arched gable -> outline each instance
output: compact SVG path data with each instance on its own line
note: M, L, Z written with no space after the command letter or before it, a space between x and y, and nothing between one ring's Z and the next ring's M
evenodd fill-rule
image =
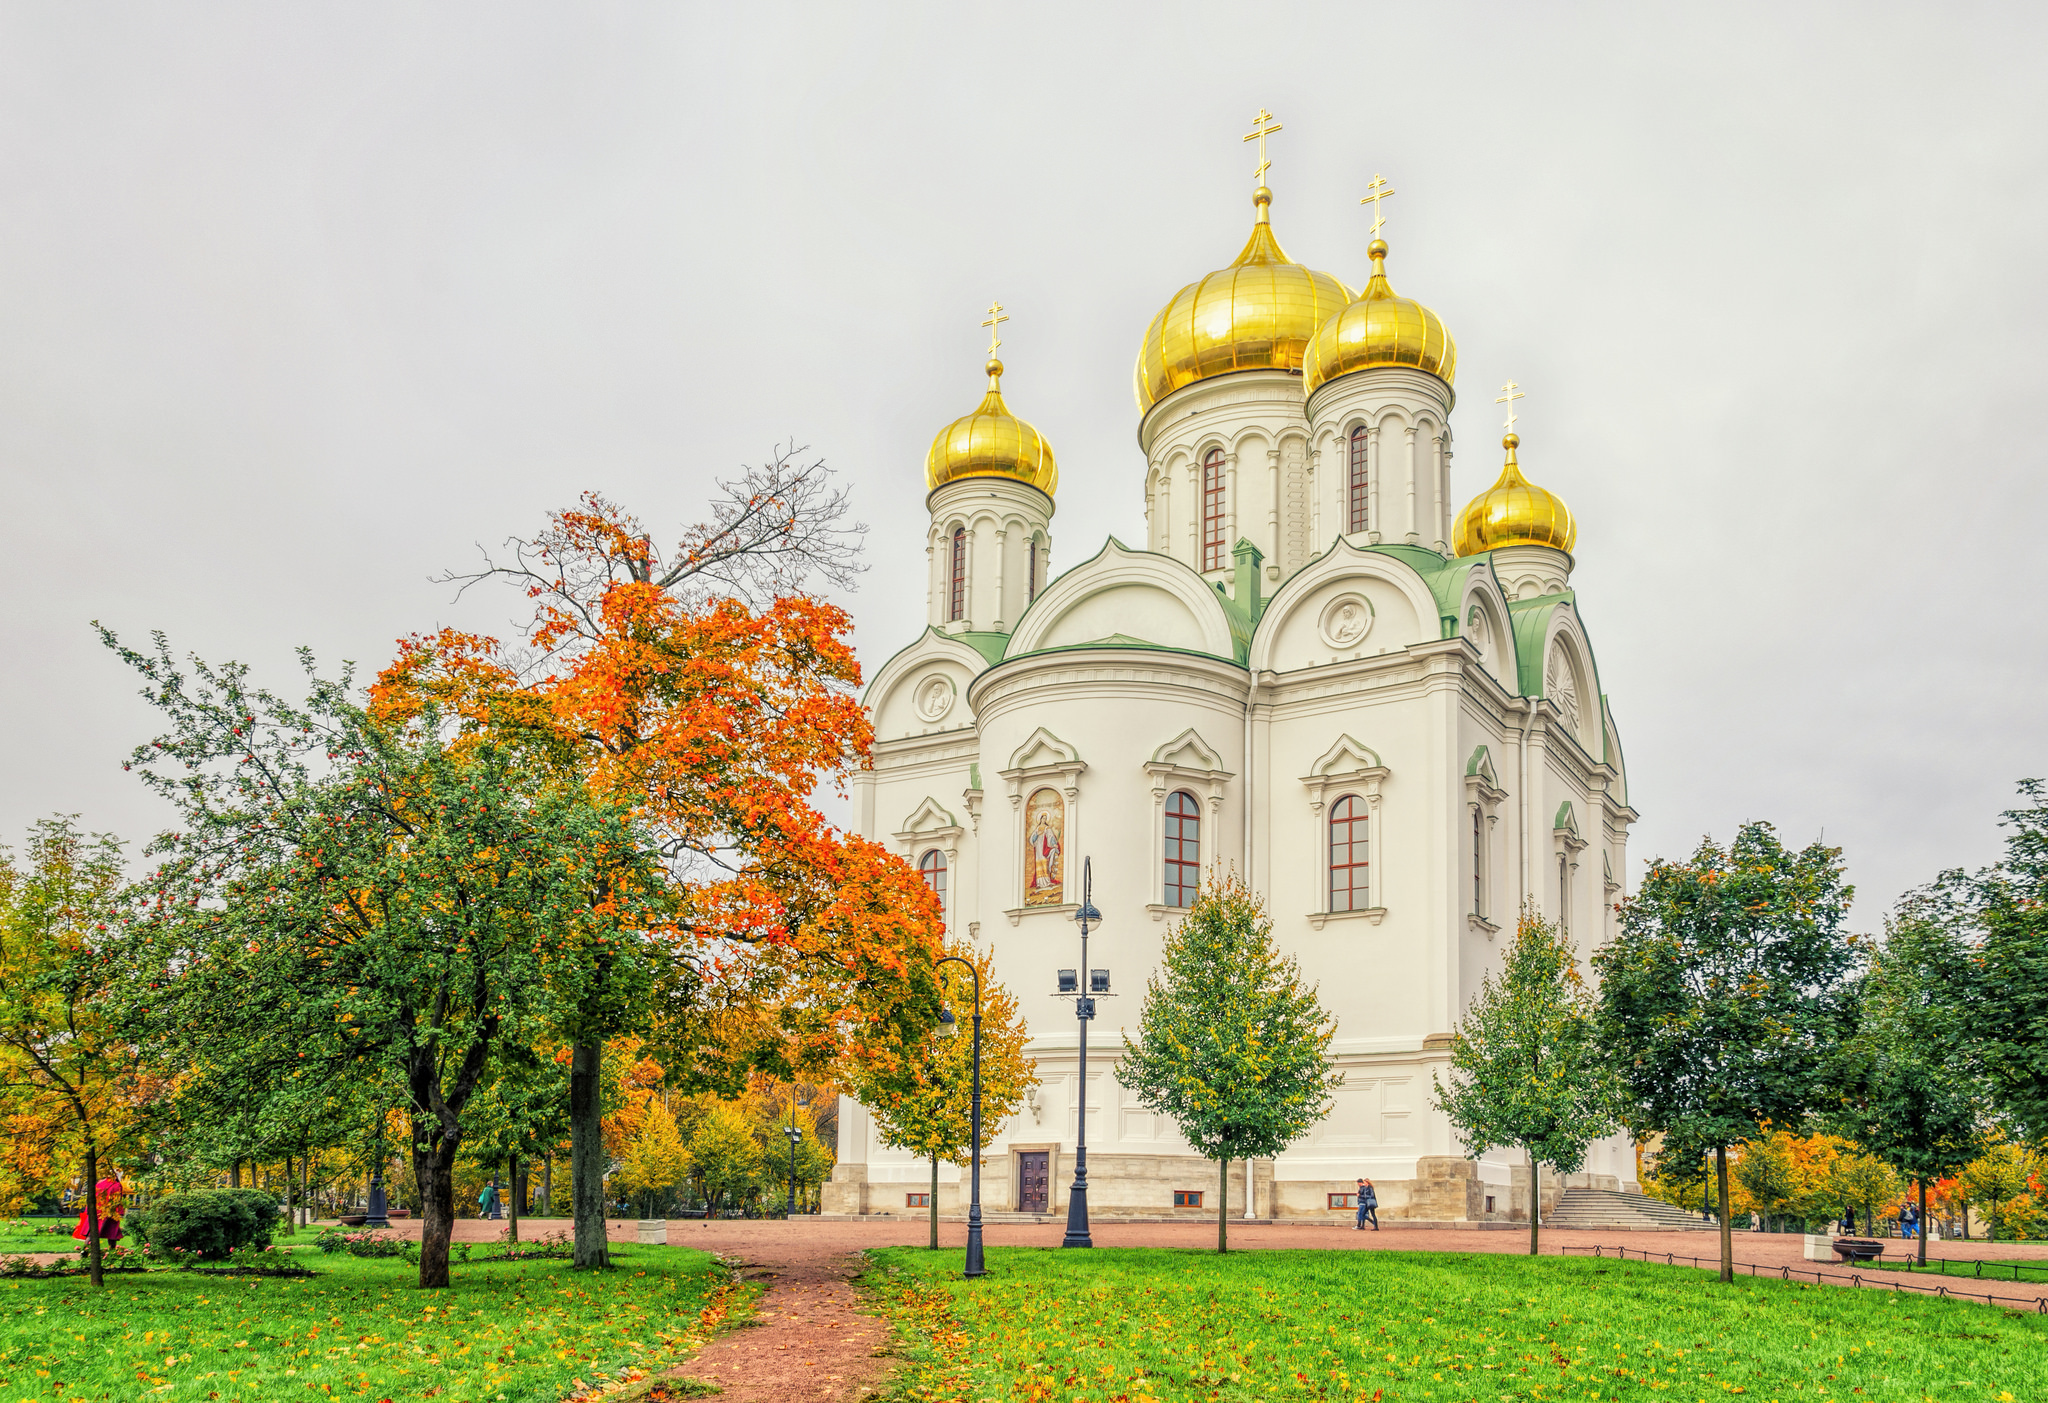
M1339 659L1392 651L1441 637L1437 604L1428 583L1400 557L1387 551L1359 549L1341 536L1329 549L1287 579L1265 607L1253 636L1248 665L1255 671L1291 671ZM1366 605L1365 613L1344 614L1348 603Z
M1508 691L1515 692L1519 675L1515 635L1507 596L1489 561L1477 560L1466 574L1458 615L1458 634L1473 644L1488 672Z
M872 719L877 741L973 726L973 718L966 694L970 682L990 665L990 660L962 636L929 628L918 639L882 664L867 687L863 699Z
M1602 696L1592 651L1569 591L1510 606L1516 627L1520 693L1553 703L1568 730L1587 755L1598 761L1605 747Z
M1161 553L1131 551L1112 537L1094 559L1066 571L1042 592L1016 626L1004 655L1006 659L1050 648L1082 646L1155 646L1205 654L1229 661L1236 657L1230 627L1221 601L1200 576L1182 562Z

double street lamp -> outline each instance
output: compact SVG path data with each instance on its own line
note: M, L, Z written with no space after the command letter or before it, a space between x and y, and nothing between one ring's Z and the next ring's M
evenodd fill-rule
M936 963L961 963L973 977L975 997L973 1019L972 1078L970 1109L970 1159L971 1191L964 1277L977 1278L985 1274L982 1232L982 1215L980 1195L981 1131L981 983L978 970L969 960L959 956L945 956ZM958 1024L950 1006L942 1003L939 1015L939 1030L945 1036L957 1036Z
M786 1217L793 1218L796 1213L797 1152L801 1139L801 1133L796 1124L797 1090L793 1074L790 1123L783 1129L790 1146L789 1188Z
M1079 1033L1079 1088L1077 1118L1077 1147L1075 1173L1070 1190L1068 1220L1061 1247L1092 1247L1087 1196L1086 1118L1088 1094L1087 1049L1088 1026L1096 1014L1095 998L1110 996L1109 970L1088 967L1087 944L1091 925L1102 922L1102 914L1091 904L1092 860L1084 859L1081 904L1074 917L1080 928L1081 944L1080 968L1058 970L1058 996L1074 996ZM1089 983L1085 995L1079 987L1083 970Z

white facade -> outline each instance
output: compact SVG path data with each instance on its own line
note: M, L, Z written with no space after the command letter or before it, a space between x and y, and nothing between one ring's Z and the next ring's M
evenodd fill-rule
M866 694L877 727L873 769L856 781L858 828L916 864L944 860L948 930L987 949L1029 1017L1042 1087L988 1151L982 1185L988 1212L1065 1212L1080 1099L1072 1002L1053 997L1058 969L1079 964L1074 911L1085 856L1103 920L1088 963L1111 970L1114 990L1091 1027L1087 1100L1091 1211L1103 1217L1213 1213L1216 1169L1116 1082L1116 1063L1176 908L1164 858L1171 809L1199 814L1199 863L1233 865L1265 900L1278 935L1339 1021L1333 1053L1345 1076L1332 1113L1280 1157L1252 1165L1250 1211L1259 1216L1336 1218L1328 1197L1371 1175L1386 1217L1468 1221L1526 1216L1529 1176L1505 1158L1469 1162L1431 1097L1452 1029L1486 973L1498 968L1516 912L1526 900L1565 925L1585 955L1609 936L1632 821L1621 753L1562 551L1529 546L1451 557L1450 385L1420 370L1390 365L1339 376L1304 403L1301 376L1268 369L1218 375L1178 389L1151 408L1140 427L1148 549L1111 542L1049 583L1051 498L1005 477L954 479L931 494L931 627L876 671ZM879 1144L865 1110L848 1103L825 1209L842 1214L917 1213L930 1165ZM1205 460L1221 452L1227 564L1203 571ZM1368 865L1332 897L1332 823L1357 814ZM1633 1155L1622 1140L1597 1146L1585 1182L1633 1187ZM1061 890L1053 892L1026 817L1060 811ZM1364 530L1347 496L1352 432L1366 431ZM942 1169L942 1210L961 1209L964 1173ZM1044 1202L1025 1199L1036 1155L1046 1156ZM1205 1208L1174 1208L1175 1190L1208 1194ZM958 609L953 578L954 532L965 554ZM1232 1210L1245 1211L1243 1166L1233 1167Z

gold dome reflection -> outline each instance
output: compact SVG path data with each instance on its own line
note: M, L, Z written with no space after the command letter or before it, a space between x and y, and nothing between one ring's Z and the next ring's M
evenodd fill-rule
M1245 246L1232 264L1182 288L1154 318L1144 337L1134 371L1135 394L1142 412L1179 388L1212 376L1252 369L1300 370L1307 345L1319 325L1351 300L1350 291L1336 278L1290 261L1278 243L1269 221L1270 190L1261 184L1255 192L1256 223Z
M1379 365L1405 365L1433 374L1450 384L1455 378L1456 346L1442 320L1430 308L1393 292L1385 274L1386 243L1376 239L1367 248L1373 262L1373 275L1360 297L1319 327L1306 356L1306 392L1312 395L1319 386L1346 373Z
M1033 426L1010 413L999 388L1004 365L992 356L985 367L990 382L979 407L940 430L926 457L928 491L958 478L1000 476L1030 483L1050 496L1057 490L1058 471L1051 447Z
M1510 432L1502 441L1507 453L1504 469L1494 486L1473 499L1461 514L1454 534L1456 555L1463 557L1507 546L1530 544L1552 547L1570 553L1576 542L1576 525L1570 510L1560 497L1524 479L1517 462L1518 436Z

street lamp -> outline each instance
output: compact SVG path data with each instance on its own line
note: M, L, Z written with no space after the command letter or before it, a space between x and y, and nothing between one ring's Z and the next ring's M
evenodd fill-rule
M1088 1215L1086 1140L1087 1080L1087 1027L1095 1015L1095 997L1110 995L1109 970L1088 967L1087 944L1091 923L1100 923L1103 915L1091 904L1092 859L1084 859L1082 901L1074 917L1080 928L1081 957L1079 970L1058 970L1058 996L1074 996L1079 1033L1079 1102L1077 1112L1077 1146L1075 1175L1071 1185L1068 1220L1061 1247L1093 1247ZM1088 993L1082 994L1079 987L1081 971L1087 971Z
M985 1274L983 1249L980 1189L981 1071L981 986L978 968L961 956L945 956L936 963L958 962L968 969L974 980L975 1000L973 1019L972 1076L970 1110L970 1166L971 1186L964 1277L977 1278ZM945 1036L958 1036L958 1023L949 1005L941 1005L938 1030Z
M786 1216L793 1218L796 1213L796 1193L797 1151L801 1138L801 1133L794 1123L796 1104L793 1088L792 1101L792 1116L791 1123L783 1129L788 1139L790 1148L790 1166L789 1189Z

